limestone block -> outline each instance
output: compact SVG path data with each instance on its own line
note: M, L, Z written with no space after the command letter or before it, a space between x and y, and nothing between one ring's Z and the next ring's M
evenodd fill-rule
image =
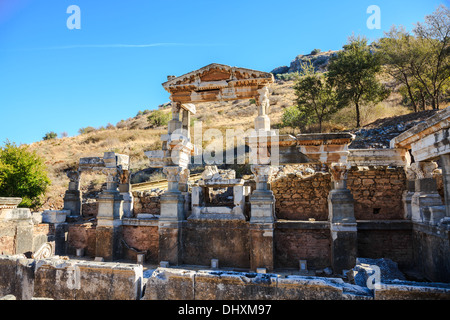
M70 260L54 259L45 259L36 262L34 290L34 295L59 300L136 300L141 298L142 288L143 269L141 265L110 262L74 261Z
M184 202L185 198L180 192L167 192L162 195L160 199L161 207L161 211L160 220L171 221L178 221L185 220Z
M147 281L145 290L145 294L142 300L194 300L194 280L195 272L181 269L165 268L158 268L153 273L151 277Z
M437 192L428 193L420 192L415 192L411 198L411 219L415 222L419 222L428 223L430 218L430 211L426 207L442 206L442 200L440 196Z
M277 289L277 276L272 274L246 273L226 271L228 272L216 271L199 271L195 276L195 300L246 300L250 299L255 300L268 300L275 297Z
M34 224L41 224L42 222L43 217L42 216L42 212L32 212L32 219Z
M192 188L192 192L191 201L192 207L199 206L202 204L203 200L203 188L198 186L193 186Z
M66 217L70 215L72 211L68 210L45 210L42 214L42 222L55 224L56 223L63 223L66 221Z
M9 256L5 255L0 255L0 296L11 294L15 296L19 300L29 300L33 297L34 277L34 259L27 259L22 255Z
M450 284L444 283L429 283L406 281L392 281L388 283L382 283L379 288L375 288L374 296L375 300L450 300Z
M255 118L255 130L270 131L270 119L268 115L260 115Z
M16 209L7 210L3 210L7 212L3 216L3 220L6 221L30 221L32 224L32 217L30 209L26 208L14 208Z
M257 190L250 196L251 214L250 223L272 223L274 220L274 211L275 199L273 195L272 191L261 191Z
M340 285L344 283L340 278L326 278L302 276L288 276L285 278L278 278L278 298L285 300L338 300L343 299L343 289Z

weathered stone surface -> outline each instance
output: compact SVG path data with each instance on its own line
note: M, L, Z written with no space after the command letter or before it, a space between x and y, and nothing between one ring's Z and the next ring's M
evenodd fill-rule
M145 290L144 300L172 300L176 299L199 300L330 300L353 299L371 299L372 297L369 291L359 286L344 283L343 279L300 276L290 276L282 277L276 274L239 272L216 270L207 270L193 271L177 269L158 268L148 280Z
M246 300L250 299L259 300L269 300L276 296L277 283L277 279L276 275L256 273L246 273L214 271L200 271L195 274L195 300Z
M142 282L143 270L141 265L133 264L80 261L55 259L48 259L44 260L37 260L36 265L34 285L34 296L50 298L58 300L135 300L140 299L142 291Z
M381 282L385 282L391 280L406 280L404 275L398 268L397 263L389 259L384 258L378 259L360 258L356 258L356 266L351 270L347 274L352 281L356 284L360 286L367 286L367 282L369 277L373 277L377 276L377 279ZM379 276L374 273L379 271L380 271Z
M241 99L250 99L259 96L258 89L274 82L273 74L264 72L242 68L232 67L214 63L199 69L188 73L178 77L171 78L166 82L161 85L171 94L171 100L183 104L194 102L200 102Z
M72 214L70 210L45 210L42 214L42 221L45 223L62 223L66 221L66 217Z
M375 300L450 300L450 284L446 283L428 283L405 281L392 281L388 283L382 283L380 288L375 288L374 296Z
M195 272L181 269L158 268L147 281L145 289L145 294L142 300L193 300L195 296L194 293L194 278Z
M5 255L0 255L0 296L11 294L15 296L19 300L28 300L33 297L34 285L34 260L30 259L27 259L22 255L9 256Z

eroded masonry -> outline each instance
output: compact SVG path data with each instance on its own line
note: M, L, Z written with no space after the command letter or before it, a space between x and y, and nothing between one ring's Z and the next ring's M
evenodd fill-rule
M17 208L20 198L0 198L0 273L0 296L12 294L21 300L42 297L57 299L405 299L450 299L450 157L449 130L450 108L445 109L393 139L389 149L349 149L355 136L349 133L279 135L270 127L269 108L269 87L273 80L272 74L248 69L213 64L178 77L170 76L163 86L170 94L173 117L162 140L162 150L145 151L153 168L162 168L169 186L160 194L133 190L130 180L129 156L108 152L101 157L80 159L78 170L68 173L69 187L64 195L64 209L36 213ZM278 163L262 161L251 165L252 177L239 177L234 170L220 170L214 164L206 165L201 177L193 181L190 176L190 161L199 151L190 134L191 116L196 113L195 103L233 100L254 98L258 108L254 131L245 137L245 145L260 159L268 159L276 152ZM80 180L84 171L94 171L107 176L107 183L97 199L95 218L89 220L83 213Z

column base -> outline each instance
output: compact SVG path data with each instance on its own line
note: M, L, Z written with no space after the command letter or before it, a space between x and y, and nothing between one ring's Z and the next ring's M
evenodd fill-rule
M250 195L249 199L251 211L250 216L250 223L273 223L275 220L275 214L274 216L275 208L275 198L272 191L268 190L256 190Z

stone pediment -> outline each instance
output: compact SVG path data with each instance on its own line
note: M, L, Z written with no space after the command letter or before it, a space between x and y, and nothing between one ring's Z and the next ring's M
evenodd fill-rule
M242 99L253 98L258 96L258 90L269 84L274 82L273 74L244 68L232 67L225 65L213 63L202 68L177 77L168 77L169 80L162 84L165 90L172 94L172 101L184 103Z

